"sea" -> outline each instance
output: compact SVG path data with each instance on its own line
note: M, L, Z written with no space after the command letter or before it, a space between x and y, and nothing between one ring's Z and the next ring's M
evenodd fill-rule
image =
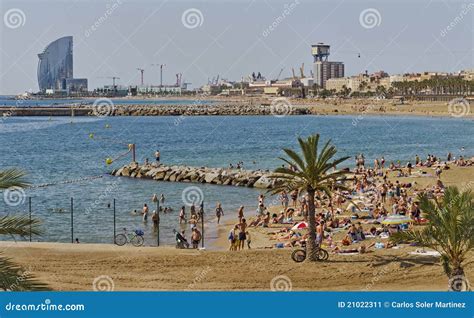
M111 171L132 161L127 145L136 143L136 158L138 162L153 161L155 151L160 150L162 164L205 167L226 167L242 162L245 169L274 169L282 164L283 148L298 149L297 138L319 133L323 142L329 140L338 148L337 157L350 156L346 166L355 166L354 157L363 152L367 163L372 164L374 159L384 157L387 163L413 161L416 155L425 158L429 153L445 158L448 151L457 157L461 155L468 157L474 155L474 123L472 119L444 117L372 116L175 116L151 117L0 117L0 169L15 167L24 170L32 187L0 192L0 215L31 215L41 221L41 235L32 235L32 241L69 242L76 238L85 243L112 243L114 235L127 228L129 232L139 228L144 231L145 245L157 245L157 237L150 220L144 223L139 213L145 203L154 210L153 194L165 195L164 206L172 209L171 213L161 214L160 244L175 244L173 229L190 231L190 226L178 223L178 213L181 206L185 206L188 214L192 198L196 203L203 202L205 213L205 236L208 243L217 238L215 211L216 202L221 202L227 219L235 220L238 207L244 204L246 217L255 215L258 195L264 191L251 188L200 184L163 182L110 176ZM268 194L267 203L279 203ZM113 159L112 164L106 165L106 158ZM18 240L30 240L27 236Z

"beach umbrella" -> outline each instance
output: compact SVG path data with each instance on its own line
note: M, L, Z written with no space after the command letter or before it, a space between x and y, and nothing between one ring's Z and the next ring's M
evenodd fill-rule
M308 227L308 224L305 222L300 222L298 223L292 227L292 231L293 230L303 229Z
M386 217L381 223L387 225L395 225L409 223L414 221L410 218L411 217L400 215L390 215Z

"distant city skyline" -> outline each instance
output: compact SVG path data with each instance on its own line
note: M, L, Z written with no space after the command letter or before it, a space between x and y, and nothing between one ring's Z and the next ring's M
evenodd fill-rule
M140 85L140 68L144 69L144 85L158 85L160 81L160 68L153 64L165 64L163 71L163 84L173 84L176 79L175 74L182 73L185 81L199 87L215 76L237 81L253 72L260 72L268 78L276 78L283 67L282 77L290 77L292 68L296 70L304 63L307 76L312 68L311 45L320 42L331 45L330 60L345 62L345 76L382 70L392 74L429 71L450 72L474 68L474 2L430 0L406 1L307 1L303 0L273 1L261 0L239 1L176 1L114 0L102 1L0 0L1 23L0 32L0 95L17 94L27 91L38 91L37 74L38 56L50 42L65 36L74 36L74 76L88 79L90 90L103 85L110 85L112 80L105 77L119 76L118 85Z

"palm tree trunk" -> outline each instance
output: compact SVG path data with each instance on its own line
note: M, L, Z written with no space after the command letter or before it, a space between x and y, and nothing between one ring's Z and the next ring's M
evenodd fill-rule
M458 267L454 269L449 277L449 285L448 287L450 291L469 291L470 287L467 279L465 275L464 270L462 267L458 266Z
M318 260L317 253L318 253L316 243L316 230L315 207L314 198L315 194L315 190L311 188L307 188L308 198L308 225L309 237L307 243L307 260L313 262Z

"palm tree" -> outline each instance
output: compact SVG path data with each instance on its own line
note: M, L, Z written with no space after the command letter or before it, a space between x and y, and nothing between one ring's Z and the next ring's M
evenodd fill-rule
M14 263L0 252L0 289L16 291L37 290L47 290L46 285L40 282L36 281L29 271L22 268ZM41 233L38 231L39 220L31 219L24 217L4 216L0 218L0 235L15 236L13 235L25 236L31 233L37 235ZM6 170L0 170L0 190L10 189L13 187L23 188L29 185L24 178L25 172L15 169L8 169Z
M317 260L315 206L314 199L315 193L321 191L331 196L333 189L337 188L336 180L345 175L345 171L329 171L350 157L345 157L337 159L333 159L337 151L336 147L332 145L330 139L318 153L319 134L309 136L306 140L298 138L299 145L301 149L301 155L290 149L283 149L288 158L279 158L290 166L277 168L271 178L275 179L275 187L271 190L274 194L284 190L291 191L295 190L306 191L308 195L308 223L309 239L307 245L307 260L312 261ZM342 185L338 187L342 188Z
M394 242L411 241L436 250L441 254L441 258L444 271L449 278L450 289L459 291L464 289L468 285L465 277L464 268L467 254L474 248L474 194L469 190L460 192L457 187L448 187L442 200L430 199L424 194L419 197L420 205L421 210L426 214L426 218L430 222L421 230L412 230L398 233L391 238Z

